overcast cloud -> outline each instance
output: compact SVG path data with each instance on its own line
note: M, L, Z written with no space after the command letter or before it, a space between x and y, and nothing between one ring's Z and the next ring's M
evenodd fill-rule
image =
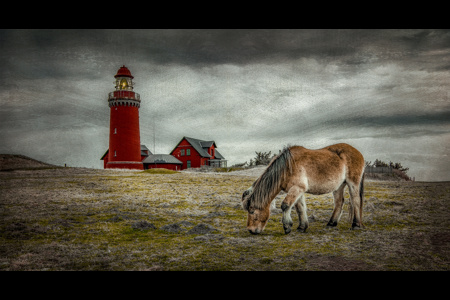
M419 180L450 180L450 160L448 156L450 141L450 30L173 30L166 30L0 30L0 153L23 154L52 164L86 167L103 168L101 157L108 148L109 120L108 93L114 90L114 75L122 65L127 65L134 77L135 91L141 95L140 121L141 143L157 153L169 153L184 136L216 141L219 150L228 161L228 166L255 158L255 151L271 151L275 154L287 144L318 148L340 142L349 143L360 150L367 161L381 160L399 162L411 169L407 173Z

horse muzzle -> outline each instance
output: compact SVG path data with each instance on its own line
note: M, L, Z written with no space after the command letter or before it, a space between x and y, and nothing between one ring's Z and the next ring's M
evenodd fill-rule
M258 229L252 230L253 229L248 229L248 230L251 234L256 235L261 233L261 230L257 228Z

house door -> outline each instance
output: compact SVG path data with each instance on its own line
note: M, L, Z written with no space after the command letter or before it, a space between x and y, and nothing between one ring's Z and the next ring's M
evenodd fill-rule
M187 162L187 168L191 168L191 162L189 159Z

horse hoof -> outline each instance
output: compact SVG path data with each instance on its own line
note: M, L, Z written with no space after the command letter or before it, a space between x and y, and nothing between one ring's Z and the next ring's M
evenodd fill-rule
M356 226L353 226L349 229L354 230L359 230L363 229L359 226L355 225Z
M291 227L284 227L285 234L289 234L291 231Z
M337 226L337 222L336 221L334 222L329 221L327 224L327 226L332 227L336 227Z
M306 233L307 229L307 227L305 228L298 227L297 230L299 232L301 232Z

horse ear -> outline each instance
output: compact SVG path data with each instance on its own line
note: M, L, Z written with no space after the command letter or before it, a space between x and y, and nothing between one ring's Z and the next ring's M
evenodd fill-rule
M244 210L248 211L250 202L249 203L248 197L243 197L242 202L242 206Z
M245 192L244 190L242 197L242 202L246 196L250 194L250 192L251 191L247 190Z

